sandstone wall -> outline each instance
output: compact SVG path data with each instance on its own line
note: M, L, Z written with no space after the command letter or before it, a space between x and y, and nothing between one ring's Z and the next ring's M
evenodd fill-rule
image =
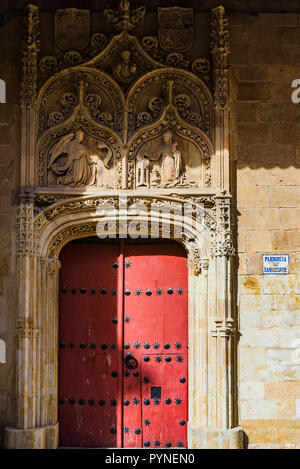
M300 16L288 14L262 14L257 16L247 15L229 15L231 40L232 86L232 148L236 162L236 172L235 179L237 200L239 265L238 272L238 309L240 321L239 370L240 419L248 438L250 447L300 447L300 389L299 380L300 376L299 353L297 358L297 349L300 345L300 139L300 106L291 102L291 82L300 76ZM290 254L290 275L262 275L262 253Z

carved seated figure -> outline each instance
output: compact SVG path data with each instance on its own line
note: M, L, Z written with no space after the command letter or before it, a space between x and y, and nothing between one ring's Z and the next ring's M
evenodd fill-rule
M152 164L151 177L151 184L155 186L166 187L173 187L179 182L182 169L182 154L178 148L177 150L178 142L173 142L173 136L171 131L166 131L163 135L163 143L158 146L153 152L146 153L142 156L149 159Z

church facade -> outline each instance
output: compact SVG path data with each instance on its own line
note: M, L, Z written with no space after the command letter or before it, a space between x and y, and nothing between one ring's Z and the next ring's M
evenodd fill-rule
M299 176L300 152L297 103L292 98L292 83L299 77L299 17L298 13L242 12L216 4L203 11L192 0L183 6L123 1L113 2L112 7L72 5L62 1L56 8L40 1L14 13L4 10L0 35L3 48L0 71L5 93L0 106L0 241L0 315L0 425L4 448L111 447L168 447L227 449L256 448L300 448L299 346L299 303L300 293Z

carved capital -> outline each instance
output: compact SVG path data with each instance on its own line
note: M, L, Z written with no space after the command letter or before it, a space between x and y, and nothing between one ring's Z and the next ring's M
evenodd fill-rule
M214 320L215 326L211 332L212 332L212 337L219 338L229 338L235 334L236 333L236 329L234 327L234 321L232 318L228 318L224 320L220 319L216 319Z
M24 37L23 60L22 58L23 66L23 75L21 87L21 105L27 108L33 107L36 101L37 95L37 57L40 49L39 32L39 22L38 7L30 4L26 8L26 13L24 29Z
M42 258L40 259L41 265L42 267L46 269L49 274L53 274L59 271L61 267L61 265L60 261L56 258Z

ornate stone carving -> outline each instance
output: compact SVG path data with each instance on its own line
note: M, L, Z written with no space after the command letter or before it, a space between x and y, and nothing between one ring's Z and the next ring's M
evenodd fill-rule
M100 124L113 128L120 134L123 126L124 107L123 98L119 89L115 83L106 76L96 70L79 70L64 73L63 71L44 91L40 99L39 120L39 124L40 132L61 122L62 114L65 120L70 118L76 112L76 107L80 104L88 110L91 118ZM80 95L82 89L82 94Z
M33 195L29 194L21 198L21 202L18 210L16 232L17 244L17 248L16 248L18 256L30 256L34 255L36 251L36 247L34 233L33 225L34 217L34 199Z
M101 180L104 164L107 168L112 157L111 151L105 143L88 139L82 130L78 130L65 136L56 144L52 150L50 160L47 168L50 169L57 175L56 184L69 185L73 187L82 185L87 186L102 186ZM58 162L60 156L65 154L67 155L62 162ZM102 155L103 163L100 161Z
M41 266L46 268L46 269L49 274L53 274L59 271L61 267L61 262L56 258L41 258L40 260Z
M194 61L192 65L192 71L208 84L210 83L211 79L210 72L211 74L211 65L209 60L203 58L199 58Z
M225 17L225 11L223 6L220 6L212 10L211 33L211 52L213 57L214 99L214 107L221 109L226 109L229 105L229 89L228 64L227 57L230 52L229 44L228 21Z
M82 10L74 8L70 8L57 10L55 17L55 41L57 46L65 50L81 50L88 46L90 39L90 10Z
M134 29L138 23L142 22L147 9L143 6L131 11L130 8L130 4L129 0L121 0L118 10L106 9L104 10L104 14L107 19L113 26L116 30L120 30L124 32L126 31L130 31Z
M193 21L193 9L191 8L169 7L171 8L158 8L158 21L159 25L158 34L159 42L162 49L168 51L175 51L182 52L186 51L192 47L194 38Z
M118 64L113 70L113 74L117 81L121 83L122 84L128 84L132 82L136 76L137 74L137 67L135 63L131 60L131 52L128 50L126 50L121 52L121 60Z
M147 177L150 186L159 187L173 187L183 182L184 175L184 171L181 151L178 148L178 142L173 139L172 131L166 131L163 135L163 142L156 147L152 153L145 153L141 149L137 158L144 163L144 172L150 169L150 176ZM139 171L140 165L137 165L137 182L139 179Z
M97 54L102 51L105 47L107 43L107 39L105 35L102 33L95 33L91 38L91 46L93 55Z
M39 24L38 7L30 4L26 8L25 30L24 39L24 45L22 62L23 64L23 74L21 88L21 105L28 108L34 106L37 96L37 56L40 48L39 33Z
M145 78L137 82L129 91L127 100L128 120L128 131L129 135L133 134L136 128L150 124L156 119L163 109L163 104L168 105L168 82L173 82L175 98L173 104L178 106L178 110L182 118L192 125L199 128L209 135L211 134L211 110L212 112L211 98L205 86L196 77L189 73L182 70L156 70L146 75ZM152 99L156 106L154 114L154 107L151 111L149 96L152 90ZM140 103L145 103L145 98L147 99L148 107L143 104L143 110Z
M150 162L148 166L143 163L144 171L151 171L151 177L139 178L142 162L138 163L136 176L140 179L140 184L145 184L145 180L150 181L150 187L191 187L196 186L200 187L205 184L209 185L210 181L210 165L211 151L209 140L205 141L204 135L202 135L192 128L188 128L180 119L174 104L173 95L174 83L170 80L167 85L168 104L165 108L164 112L157 122L137 133L130 146L128 157L129 188L131 188L134 180L134 174L135 160L140 161L144 159L148 156ZM186 152L182 155L182 149L174 147L170 144L169 159L170 169L174 161L174 178L167 183L162 173L163 166L160 167L152 162L162 157L162 152L158 151L162 144L155 139L160 138L164 135L171 135L166 131L176 132L177 138L181 136L180 145L184 146ZM189 114L187 110L189 106L189 97L184 95L180 95L177 100L177 105L184 111ZM176 165L175 161L177 161L177 169L175 169Z
M233 223L232 217L230 200L224 196L218 199L218 203L216 209L216 216L218 224L216 230L212 239L212 256L235 256L235 249L233 243L232 229Z

